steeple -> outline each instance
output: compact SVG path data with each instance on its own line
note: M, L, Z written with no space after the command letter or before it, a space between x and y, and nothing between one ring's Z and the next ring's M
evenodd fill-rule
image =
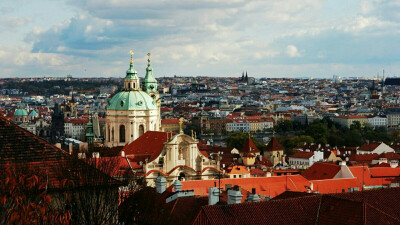
M146 75L142 83L143 89L145 91L148 93L157 92L157 82L153 75L153 71L151 66L150 63L151 60L150 59L151 53L149 53L147 54L148 58L148 65L146 69Z
M133 61L133 55L134 53L131 49L130 53L131 57L130 62L130 67L126 72L126 76L124 80L124 89L125 91L140 90L140 86L139 77L137 76L137 72L134 68Z

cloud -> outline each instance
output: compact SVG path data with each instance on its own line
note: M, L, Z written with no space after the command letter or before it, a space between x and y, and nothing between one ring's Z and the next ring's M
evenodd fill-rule
M1 18L0 16L0 27L1 29L10 31L14 31L18 28L23 27L32 22L33 22L33 18L9 17L5 17Z
M247 69L261 76L271 72L279 74L292 73L306 74L316 71L320 74L332 70L340 74L339 70L354 72L390 63L394 65L400 60L397 39L400 22L398 2L386 0L356 1L348 5L345 1L295 0L276 1L254 0L234 0L225 2L217 0L128 1L116 0L65 0L69 6L76 9L76 14L63 21L50 26L35 25L24 40L29 47L33 61L35 56L42 58L51 56L68 60L62 63L68 63L72 73L81 73L83 67L90 73L106 75L117 74L122 76L129 59L129 49L135 50L135 66L139 72L146 67L146 53L151 51L156 75L184 74L189 75L205 75L211 72L217 75L227 75ZM51 68L49 64L41 68Z
M288 45L286 49L286 53L290 58L301 57L301 55L296 46L292 45Z

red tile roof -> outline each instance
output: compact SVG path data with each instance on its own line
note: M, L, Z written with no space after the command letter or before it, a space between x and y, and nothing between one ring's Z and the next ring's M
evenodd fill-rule
M248 138L248 139L240 151L240 152L245 153L260 153L260 150L256 147L251 138Z
M49 179L49 189L56 189L61 188L60 183L62 179L68 178L74 181L75 185L94 185L101 184L98 182L115 182L110 177L88 165L82 161L75 158L67 154L62 150L56 147L45 140L10 122L0 115L0 167L7 166L16 166L25 168L29 168L29 170L39 170L39 172L46 172L47 179ZM78 176L75 174L81 174L84 173L84 176Z
M279 143L276 137L273 137L269 142L265 148L264 147L264 151L276 151L283 150L282 146Z
M348 188L351 188L358 187L358 191L359 190L363 189L361 185L356 178L347 178L345 179L336 179L316 180L312 180L311 182L313 185L313 191L317 191L322 194L327 193L333 193L348 192Z
M381 143L365 143L357 150L362 151L372 151L376 149L380 144L381 146Z
M248 224L256 225L273 224L315 224L320 198L319 196L307 196L307 197L270 201L266 201L250 203L223 205L211 205L203 206L199 214L196 219L194 224L220 225L235 224L233 225Z
M243 178L239 179L221 179L221 188L224 189L226 184L230 184L233 186L237 185L247 190L252 190L252 188L255 188L257 194L274 197L275 196L282 193L287 190L306 192L307 191L306 186L310 186L310 182L300 175L291 175L287 176L260 177ZM208 195L208 188L211 187L218 186L220 180L214 179L212 180L202 180L182 181L182 190L194 190L196 196L197 195L204 196Z
M171 134L167 132L151 131L147 131L147 132L138 138L134 141L127 145L122 149L128 157L129 156L144 156L142 155L148 156L149 162L153 161L156 157L158 157L161 152L163 148L164 143L167 141L167 138L171 138Z
M316 162L303 173L302 175L309 180L315 180L332 179L338 174L341 168L340 166L332 163L318 162Z
M162 119L161 122L161 124L179 124L180 120L179 122L179 119Z
M372 167L374 168L369 168L369 170L371 174L371 176L376 178L381 177L400 177L400 168L380 167Z
M311 158L314 154L313 152L298 152L289 157L292 158L302 158L307 159Z
M353 175L357 179L360 184L364 184L363 183L367 186L378 186L387 185L391 183L398 182L398 181L399 180L394 177L372 177L370 170L371 169L366 166L353 166L348 168L350 169L350 170Z

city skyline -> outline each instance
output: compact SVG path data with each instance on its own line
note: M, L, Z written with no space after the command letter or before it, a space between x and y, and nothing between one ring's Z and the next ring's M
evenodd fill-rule
M245 1L239 0L222 3L218 1L171 1L132 2L124 1L87 1L65 0L55 1L43 0L32 2L23 0L15 1L7 0L0 5L0 56L0 77L64 76L70 74L75 77L114 76L122 76L129 65L129 50L134 50L135 68L140 76L144 76L147 62L147 53L151 52L155 76L240 76L246 69L251 77L300 77L331 78L335 74L342 77L359 76L381 76L384 68L386 76L397 76L400 66L400 53L397 38L400 28L400 1L325 1L309 0L300 2L296 1Z

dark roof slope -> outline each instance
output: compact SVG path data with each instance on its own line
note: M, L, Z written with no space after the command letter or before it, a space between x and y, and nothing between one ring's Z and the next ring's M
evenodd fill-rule
M248 139L240 151L240 152L245 153L259 153L260 151L255 145L252 140L253 139L249 138Z
M273 137L269 142L265 148L263 149L266 151L276 151L283 150L282 146L279 143L276 137Z
M311 180L333 179L340 170L340 166L332 163L316 162L310 167L302 174L306 179Z

